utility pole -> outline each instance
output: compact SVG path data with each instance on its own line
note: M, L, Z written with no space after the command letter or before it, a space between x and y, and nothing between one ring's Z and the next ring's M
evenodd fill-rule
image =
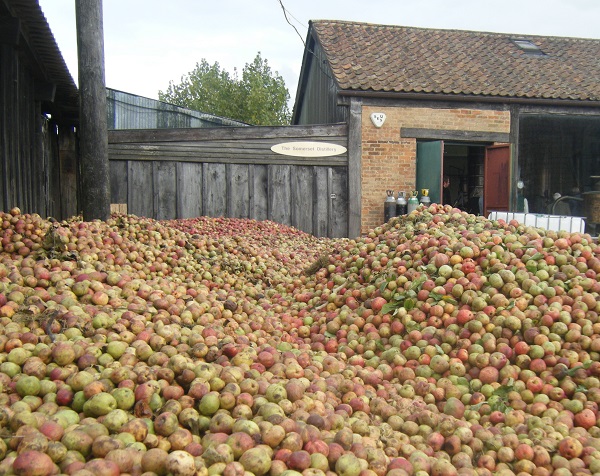
M79 93L80 97L80 124L79 128L80 148L81 179L82 188L81 192L83 217L86 222L96 219L107 220L110 215L110 186L108 152L107 115L105 77L102 0L76 0L76 17L78 56Z

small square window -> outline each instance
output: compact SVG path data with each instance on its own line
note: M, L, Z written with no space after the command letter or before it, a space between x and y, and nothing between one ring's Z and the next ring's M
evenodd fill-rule
M532 41L524 39L512 39L513 43L526 53L532 55L544 55L545 53L535 44Z

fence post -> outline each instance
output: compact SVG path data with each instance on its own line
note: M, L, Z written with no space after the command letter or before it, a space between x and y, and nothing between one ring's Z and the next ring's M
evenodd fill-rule
M83 216L86 221L95 219L106 220L110 215L110 189L107 124L104 55L102 0L76 0L76 14L80 104L80 126L79 130L82 189L81 195Z

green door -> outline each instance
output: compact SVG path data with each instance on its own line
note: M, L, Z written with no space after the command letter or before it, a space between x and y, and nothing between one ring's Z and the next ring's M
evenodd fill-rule
M442 203L442 181L443 159L443 141L428 141L426 142L417 142L416 169L416 185L420 198L422 189L429 189L429 194L432 203Z

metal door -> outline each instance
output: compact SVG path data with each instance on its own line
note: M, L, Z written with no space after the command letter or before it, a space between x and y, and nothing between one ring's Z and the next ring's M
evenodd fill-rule
M417 142L416 175L416 186L420 195L423 188L429 189L429 194L432 203L442 203L442 182L443 160L443 149L444 145L443 141L428 141L426 142Z
M484 171L484 216L488 216L490 211L508 211L510 202L510 144L494 145L486 148Z

